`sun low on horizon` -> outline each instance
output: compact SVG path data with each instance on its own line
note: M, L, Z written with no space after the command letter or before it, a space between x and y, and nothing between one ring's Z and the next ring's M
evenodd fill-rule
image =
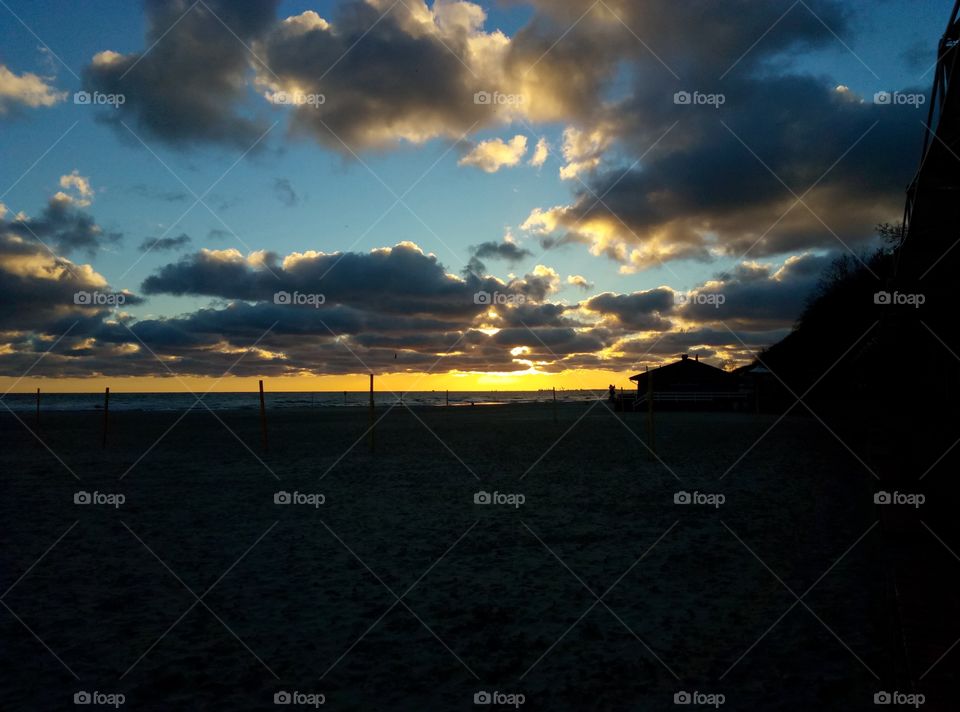
M782 11L758 3L738 18L711 4L700 22L722 29L706 38L678 30L684 14L664 2L542 2L513 3L265 0L250 2L106 3L95 12L69 4L53 15L36 3L12 2L0 12L0 152L0 388L7 392L247 391L263 379L272 391L364 391L371 372L381 389L470 391L628 388L630 375L689 354L727 371L746 364L788 334L831 263L876 248L876 225L898 221L921 133L930 47L944 13L889 3L866 12L826 0ZM910 28L879 43L874 30L880 24ZM794 117L788 124L769 120L772 113Z

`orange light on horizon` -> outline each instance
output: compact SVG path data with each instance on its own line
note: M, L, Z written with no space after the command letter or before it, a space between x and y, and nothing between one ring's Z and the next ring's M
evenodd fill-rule
M108 387L116 393L187 392L241 392L258 390L258 380L263 379L267 390L275 392L319 392L366 391L369 387L369 373L321 376L228 376L223 378L190 376L180 377L113 377L100 375L84 378L46 378L30 376L19 380L11 377L0 377L0 388L11 393L34 393L38 387L46 393L98 393ZM605 390L610 383L632 389L633 385L627 378L637 371L611 371L599 369L567 370L555 373L537 371L532 368L514 373L495 372L401 373L376 374L375 390L387 392L440 391L531 391L554 388L565 390Z

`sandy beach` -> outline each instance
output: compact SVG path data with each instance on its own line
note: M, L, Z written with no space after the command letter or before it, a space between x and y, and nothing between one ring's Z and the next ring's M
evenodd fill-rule
M44 413L38 430L49 451L8 413L3 414L2 489L4 605L2 656L5 710L63 709L77 690L124 695L126 709L268 709L278 692L300 693L332 710L474 709L474 694L523 695L524 709L673 709L677 692L724 695L724 709L868 709L891 657L891 614L869 474L816 420L788 416L738 462L738 458L776 421L773 415L664 412L656 420L656 459L644 447L645 415L613 413L602 403L551 407L542 405L378 410L374 453L364 435L369 415L362 409L294 409L269 413L269 452L263 452L257 412L111 413L107 449L101 449L102 412ZM91 504L75 504L76 492L90 492ZM689 493L694 504L675 504L677 492ZM491 504L475 503L478 492L490 493ZM277 493L289 493L290 504L276 503Z

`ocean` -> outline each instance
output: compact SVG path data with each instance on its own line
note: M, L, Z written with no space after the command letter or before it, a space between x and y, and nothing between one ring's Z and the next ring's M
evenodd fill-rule
M195 404L198 396L202 395L203 403L211 409L220 411L255 409L259 407L259 396L258 392L193 394L189 393L110 393L109 410L162 412L185 410ZM369 405L369 391L269 392L264 393L267 409L323 407L365 407ZM449 391L450 406L489 405L548 402L554 398L551 390L533 391ZM82 411L103 409L104 393L41 393L41 411ZM414 391L402 394L383 391L374 394L375 406L387 406L399 403L401 396L404 403L413 406L442 406L447 404L447 391ZM35 393L19 394L10 393L0 399L5 405L15 412L33 412L37 406ZM555 395L558 402L587 402L606 395L606 390L558 390ZM197 407L203 409L203 404L197 403Z

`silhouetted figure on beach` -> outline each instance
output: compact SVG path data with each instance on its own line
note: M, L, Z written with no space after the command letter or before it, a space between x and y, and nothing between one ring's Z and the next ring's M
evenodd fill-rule
M615 401L616 397L616 389L615 385L611 384L610 384L608 388L609 392L609 399L611 402Z

